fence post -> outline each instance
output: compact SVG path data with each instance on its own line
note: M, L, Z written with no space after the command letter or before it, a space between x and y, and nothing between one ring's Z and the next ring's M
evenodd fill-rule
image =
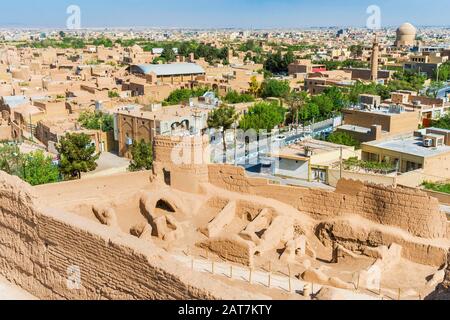
M288 265L289 281L288 286L289 286L288 288L290 294L292 291L291 276L291 268L289 264Z
M271 262L269 262L269 267L268 282L268 288L272 287L271 286L271 272L272 274L271 269Z
M360 280L360 272L358 272L357 285L356 290L359 290Z
M311 296L311 286L309 284L305 284L303 290L303 297L308 298L312 297Z

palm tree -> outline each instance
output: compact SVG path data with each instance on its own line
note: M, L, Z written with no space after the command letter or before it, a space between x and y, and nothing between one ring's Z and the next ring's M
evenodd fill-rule
M237 121L239 115L236 112L235 108L224 104L218 108L214 110L209 114L207 122L209 128L222 129L223 135L222 133L223 144L224 156L226 153L227 149L225 135L226 131L232 128L233 124Z
M297 132L298 131L299 123L299 112L304 105L305 103L306 97L306 93L304 92L291 92L286 98L287 103L289 106L289 112L292 118L292 120L295 124Z

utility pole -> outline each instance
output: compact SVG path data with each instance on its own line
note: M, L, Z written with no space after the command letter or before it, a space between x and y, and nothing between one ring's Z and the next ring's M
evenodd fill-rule
M340 179L342 179L343 175L343 148L341 145L340 150Z

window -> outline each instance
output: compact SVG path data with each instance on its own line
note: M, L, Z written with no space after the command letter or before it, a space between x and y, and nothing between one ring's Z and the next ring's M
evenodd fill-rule
M406 172L414 171L421 168L422 166L423 165L414 162L408 161L406 163Z
M166 185L170 186L171 184L171 172L166 170L167 169L163 169L164 177L164 181Z

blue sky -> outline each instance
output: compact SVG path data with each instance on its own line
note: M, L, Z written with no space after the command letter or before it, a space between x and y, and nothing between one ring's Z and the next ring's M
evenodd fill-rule
M441 25L450 26L450 0L444 0L356 0L121 0L16 0L1 2L0 27L52 27L63 28L67 19L66 8L73 3L80 6L82 14L82 27L121 27L138 26L157 27L210 28L234 27L241 28L282 28L318 26L364 26L367 18L366 10L369 5L378 5L382 11L382 26L395 26L407 21L417 25Z

